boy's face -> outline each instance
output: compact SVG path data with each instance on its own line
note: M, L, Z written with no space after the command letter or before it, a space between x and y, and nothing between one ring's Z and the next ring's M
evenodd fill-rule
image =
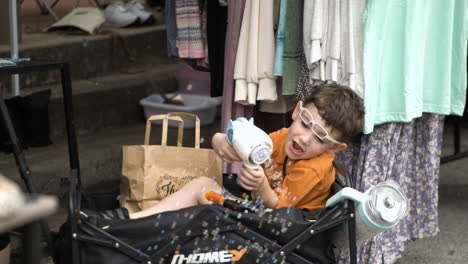
M306 124L300 117L302 102L299 100L292 115L293 122L289 128L289 131L287 136L285 149L286 153L290 159L309 159L317 156L325 152L333 153L346 148L347 147L345 143L334 143L327 139L322 140L312 132L310 124ZM310 104L304 107L310 114L314 122L319 124L327 131L329 136L335 139L339 136L335 133L331 133L332 128L325 125L325 121L319 114L317 109L314 104Z

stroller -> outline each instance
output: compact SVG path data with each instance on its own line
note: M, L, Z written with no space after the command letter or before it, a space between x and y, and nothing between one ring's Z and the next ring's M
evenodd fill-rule
M53 243L46 222L43 227L49 247L54 246L54 259L56 263L172 263L176 264L189 263L334 263L333 245L329 238L334 229L347 225L349 237L349 249L351 263L356 263L356 251L354 205L352 201L346 200L330 208L312 212L305 212L291 207L274 210L270 213L260 214L232 210L219 206L198 206L164 213L136 220L109 220L85 217L79 213L81 209L102 210L113 209L119 205L116 199L117 193L88 194L81 190L79 161L72 102L70 82L65 82L64 89L65 114L71 172L65 183L68 189L68 218ZM27 167L12 128L11 120L1 98L2 114L8 128L14 147L15 158L25 181L29 180ZM345 178L342 170L337 169L337 176L333 187L335 192L346 186L351 186L349 179ZM236 184L228 177L224 177L226 188L235 194Z
M197 263L331 263L335 261L333 244L330 240L331 232L347 223L351 263L356 263L356 248L354 224L354 203L348 199L333 207L312 212L305 212L293 207L280 208L267 213L253 213L246 211L239 211L216 205L202 205L163 213L139 219L107 219L100 217L90 217L79 213L81 208L85 208L98 211L112 209L117 207L116 193L85 194L81 193L78 185L72 184L78 179L70 179L69 219L62 227L55 246L55 259L57 263L169 263L174 264ZM224 186L236 195L240 192L232 177L224 176ZM337 170L337 176L333 188L335 192L346 186L341 168Z

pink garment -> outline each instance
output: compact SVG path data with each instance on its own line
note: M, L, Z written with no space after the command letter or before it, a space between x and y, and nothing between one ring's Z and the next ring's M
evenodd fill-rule
M253 114L253 106L244 106L234 102L234 79L233 79L235 59L236 57L241 25L243 13L244 12L245 0L232 0L228 2L228 20L225 51L224 83L223 100L222 110L221 131L226 132L229 120L239 117L251 118ZM227 164L223 164L223 173L238 173L242 163Z
M200 15L200 9L198 0L176 0L175 9L176 7L176 15L177 33L176 44L180 58L205 58L205 50L202 29L202 23Z

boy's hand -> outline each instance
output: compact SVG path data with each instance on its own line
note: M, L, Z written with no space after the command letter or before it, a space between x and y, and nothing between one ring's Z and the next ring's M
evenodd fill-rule
M233 147L228 143L226 138L226 134L222 133L216 133L212 138L212 146L214 150L217 154L224 162L231 163L235 161L242 161Z
M263 168L261 166L257 166L259 167L253 169L251 168L241 168L240 172L238 176L239 181L239 185L243 188L249 191L258 191L264 182L266 178Z

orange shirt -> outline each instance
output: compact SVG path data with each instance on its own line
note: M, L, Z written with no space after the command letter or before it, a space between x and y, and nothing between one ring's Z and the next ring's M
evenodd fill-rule
M331 194L331 187L335 179L335 173L333 165L334 154L326 152L316 157L306 160L292 160L288 159L286 166L286 176L284 180L282 173L286 154L285 149L286 138L288 131L286 127L269 135L273 142L273 152L270 158L263 165L265 173L270 185L280 198L276 208L291 206L310 211L325 207L325 203Z

